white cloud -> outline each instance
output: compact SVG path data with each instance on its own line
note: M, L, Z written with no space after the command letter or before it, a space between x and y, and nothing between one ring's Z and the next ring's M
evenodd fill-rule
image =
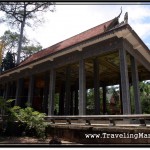
M142 40L146 40L144 39L149 38L150 34L150 5L126 5L123 7L124 11L128 12L129 23L133 29L142 39ZM123 20L123 15L122 18Z
M88 29L98 25L115 17L120 13L120 6L115 5L114 7L115 7L119 8L114 10L116 11L110 12L111 6L105 5L104 6L100 5L56 5L56 12L52 13L47 13L46 18L47 16L48 20L44 25L40 27L32 34L28 34L31 38L35 37L41 42L44 47L47 47L58 42L75 35ZM31 33L31 29L28 29L28 33Z
M122 14L120 18L120 23L124 18L125 11L126 12L128 12L129 19L129 23L131 26L140 37L145 41L148 37L150 40L150 6L148 5L125 5L121 4L123 5L56 5L56 12L52 13L53 12L49 12L45 14L45 18L46 22L34 29L34 30L30 28L26 28L26 32L25 33L32 39L39 41L44 48L48 47L55 43L59 42L84 31L98 25L115 17L119 15L121 6L122 6L123 13ZM5 29L0 23L0 25L3 29L4 30L6 30L6 26ZM0 29L0 34L1 36L3 32Z
M129 5L125 7L125 9L129 14L130 18L130 22L136 23L139 22L139 23L142 22L145 17L150 17L150 7L146 5Z
M149 24L147 23L143 23L139 24L134 24L133 27L136 32L140 34L138 35L144 39L146 39L149 35L150 37L150 22Z

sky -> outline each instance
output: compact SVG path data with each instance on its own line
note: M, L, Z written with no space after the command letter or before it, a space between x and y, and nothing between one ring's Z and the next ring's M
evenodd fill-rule
M124 19L124 16L125 12L128 12L128 22L132 28L140 37L149 48L150 48L150 5L135 3L131 5L126 5L126 3L121 3L120 1L120 4L114 5L109 3L106 5L102 5L102 3L82 3L74 4L64 5L56 4L54 12L48 12L43 15L45 22L44 22L40 25L36 25L32 28L26 27L25 30L25 34L30 40L34 40L38 42L42 45L43 48L46 48L52 45L62 41L73 36L85 31L100 24L110 20L118 16L120 12L121 6L122 8L122 14L119 20L121 23ZM0 36L4 35L5 30L11 29L5 24L0 24ZM1 12L0 15L1 17Z

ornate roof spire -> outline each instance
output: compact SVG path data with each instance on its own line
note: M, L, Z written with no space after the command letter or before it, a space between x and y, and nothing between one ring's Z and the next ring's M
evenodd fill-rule
M121 9L121 11L117 18L121 18L120 17L122 13L122 5L120 9Z
M124 23L126 23L127 25L128 21L128 12L126 12L124 16Z

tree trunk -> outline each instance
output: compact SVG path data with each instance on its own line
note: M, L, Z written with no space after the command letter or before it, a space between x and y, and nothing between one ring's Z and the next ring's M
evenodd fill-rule
M23 33L24 28L25 24L25 17L24 17L22 22L21 23L20 37L19 38L18 47L17 60L17 66L20 62L20 57L22 45Z
M3 54L2 56L4 44L0 42L0 75L2 72L2 60Z

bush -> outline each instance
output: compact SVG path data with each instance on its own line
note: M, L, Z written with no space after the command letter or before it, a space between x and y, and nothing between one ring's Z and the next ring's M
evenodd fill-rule
M24 108L20 108L19 106L15 106L11 108L10 109L10 120L13 121L11 120L19 121L22 126L25 126L25 131L26 133L30 133L31 135L36 134L37 137L41 138L45 138L45 133L46 127L49 125L45 122L45 118L46 114L38 112L39 111L34 111L34 109L30 107Z

